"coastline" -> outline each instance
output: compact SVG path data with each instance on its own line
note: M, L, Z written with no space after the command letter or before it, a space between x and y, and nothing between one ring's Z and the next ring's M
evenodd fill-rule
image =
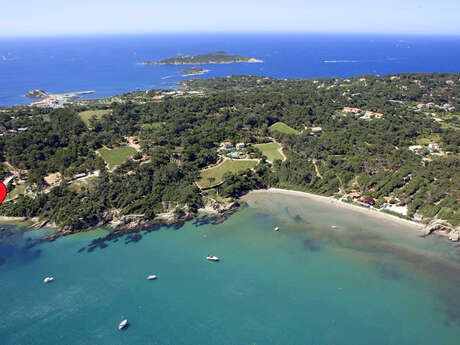
M4 216L0 216L0 223L4 223L21 222L28 222L26 221L32 222L33 220L29 218L29 219L26 217L14 217Z
M280 194L303 197L326 204L348 209L357 213L365 214L383 220L390 221L412 227L423 235L425 234L426 225L415 221L400 218L396 216L386 213L343 202L332 197L328 197L306 192L276 188L270 188L268 189L262 189L249 192L248 195L252 193L259 193Z
M28 106L39 106L37 107L46 106L50 106L54 104L63 104L68 101L68 100L79 96L82 95L92 94L96 92L97 91L91 90L87 91L81 91L53 94L47 93L45 97L40 97L39 96L40 100L31 102ZM34 97L30 97L28 98L32 98Z
M45 227L54 230L54 234L45 238L52 241L59 237L78 233L91 231L103 227L110 229L115 234L129 233L141 230L151 226L174 226L193 219L200 214L205 216L212 220L213 224L218 224L224 221L242 205L238 202L232 203L226 206L218 205L218 203L209 201L195 213L188 212L188 210L182 210L178 215L171 212L160 214L153 220L145 220L141 217L130 215L115 219L107 219L92 226L79 228L72 231L64 227L60 227L53 223L47 220L41 221L37 218L15 217L0 216L0 224L20 224L24 225L31 230ZM366 215L385 222L390 222L405 226L418 232L420 237L425 237L431 235L435 235L455 242L459 239L453 239L449 233L437 228L433 227L433 223L428 225L411 220L405 219L373 209L368 208L344 202L331 196L323 196L307 192L277 188L252 190L244 196L240 197L238 201L245 201L244 199L252 194L280 194L305 198L316 201L325 205L334 206L349 210L355 213ZM457 234L458 229L450 229Z

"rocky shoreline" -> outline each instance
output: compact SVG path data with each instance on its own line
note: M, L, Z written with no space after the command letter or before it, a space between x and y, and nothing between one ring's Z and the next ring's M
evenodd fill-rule
M10 217L0 216L0 223L26 224L27 229L32 230L44 228L54 229L54 233L45 237L43 241L53 241L62 236L72 235L81 232L85 232L100 228L110 229L111 236L120 236L125 234L134 233L151 228L158 229L163 226L179 228L186 222L195 219L197 224L220 224L239 209L245 203L244 199L225 204L209 199L203 207L195 211L191 210L187 205L179 209L171 207L165 212L158 214L154 219L146 219L140 214L122 215L116 210L107 211L99 222L89 223L82 222L74 226L61 227L53 222L36 218L16 217ZM460 242L460 230L443 224L434 222L425 224L403 219L389 214L373 211L362 207L341 202L333 198L297 191L272 188L266 190L256 190L249 193L277 193L295 195L311 198L321 202L332 203L356 211L410 225L420 233L420 238L434 235L445 238L452 242ZM0 232L7 229L0 226Z
M49 228L55 230L52 234L43 238L44 241L53 241L61 237L89 231L104 227L110 230L112 236L120 236L129 233L133 233L150 228L158 229L162 226L180 228L184 223L193 219L197 219L197 223L202 223L219 224L226 220L228 217L238 210L241 205L241 202L235 202L223 204L211 199L201 208L196 211L192 211L187 205L178 210L172 209L167 212L158 214L154 219L146 219L141 215L120 215L119 211L109 211L104 214L100 221L93 223L88 223L82 222L74 226L67 226L61 227L54 223L48 220L39 220L38 218L14 217L10 217L0 216L0 223L9 223L25 225L28 230L36 230L44 228ZM0 226L0 231L5 230L9 230Z

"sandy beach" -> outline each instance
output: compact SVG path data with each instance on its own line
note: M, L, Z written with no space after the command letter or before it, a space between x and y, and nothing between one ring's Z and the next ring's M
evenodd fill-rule
M26 217L14 217L0 216L0 223L13 222L22 222L26 220Z
M368 215L377 218L387 221L390 221L412 227L419 232L423 232L425 225L417 222L400 218L392 215L368 208L363 207L343 202L331 197L322 196L306 192L275 188L268 188L270 189L252 191L248 194L255 193L263 193L282 194L302 197L312 199L316 201L330 205L334 205L338 207L349 209L355 212Z

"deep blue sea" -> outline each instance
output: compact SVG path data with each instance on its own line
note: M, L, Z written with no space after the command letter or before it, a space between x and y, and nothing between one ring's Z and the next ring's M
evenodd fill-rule
M0 38L0 105L8 106L30 102L23 95L31 89L41 89L53 93L88 90L97 91L89 97L99 98L141 89L164 88L175 87L175 82L185 79L180 74L181 66L142 66L137 63L147 60L158 60L178 54L195 54L218 51L255 57L264 60L264 64L238 64L205 66L210 72L203 77L227 76L233 74L261 75L282 78L343 77L366 74L378 74L383 75L406 72L460 72L460 36L445 37L361 35L279 34L252 35L232 34L172 35L34 38Z

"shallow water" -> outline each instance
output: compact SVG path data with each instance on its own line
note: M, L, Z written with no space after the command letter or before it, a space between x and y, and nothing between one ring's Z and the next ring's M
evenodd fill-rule
M157 231L141 232L142 239L136 242L123 237L87 252L92 241L108 234L103 230L80 234L25 249L29 237L40 238L41 232L23 232L17 229L11 237L1 237L0 254L5 260L0 267L1 301L0 344L300 344L427 344L457 344L460 331L460 303L455 294L460 286L460 247L438 238L422 239L409 227L298 197L263 193L246 196L249 206L241 209L224 224L196 226L191 222L178 230L163 228ZM126 316L132 325L121 333L116 326ZM218 263L210 263L204 259L207 254L217 254L222 260ZM56 280L50 284L43 284L43 277L53 275ZM154 282L145 279L148 274L156 274L160 277ZM277 224L282 231L272 231Z

